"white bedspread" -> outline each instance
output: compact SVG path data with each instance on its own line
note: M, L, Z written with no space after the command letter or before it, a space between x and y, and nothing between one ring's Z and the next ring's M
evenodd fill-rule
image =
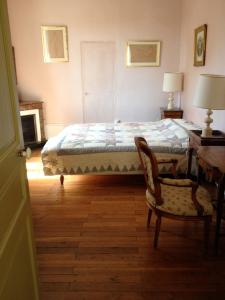
M199 127L182 119L165 119L155 122L141 122L119 123L115 124L111 123L79 124L72 125L66 128L58 135L47 142L42 151L42 159L45 175L68 174L85 174L89 173L94 174L135 174L142 173L139 160L134 143L134 136L144 136L151 147L152 147L158 157L166 158L171 157L179 159L179 168L182 172L186 167L186 151L188 147L189 138L187 130L194 129L200 129ZM161 171L168 172L169 165L160 165Z

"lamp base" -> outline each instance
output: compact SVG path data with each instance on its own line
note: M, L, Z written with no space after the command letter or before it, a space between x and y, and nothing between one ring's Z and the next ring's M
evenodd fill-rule
M169 100L167 108L168 110L172 110L174 107L174 96L172 92L170 93L169 94L168 102Z
M214 121L213 120L210 116L213 113L211 109L208 109L207 112L207 117L205 119L206 127L202 130L202 134L200 135L203 137L211 137L212 135L212 131L213 133L211 126L210 128L210 124Z
M204 137L212 137L212 129L210 128L204 128L202 131L202 132L201 136Z

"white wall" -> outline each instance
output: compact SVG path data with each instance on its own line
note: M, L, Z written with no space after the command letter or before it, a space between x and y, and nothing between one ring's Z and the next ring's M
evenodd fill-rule
M181 21L181 0L42 0L8 0L8 4L13 46L15 47L18 81L18 87L21 99L25 100L40 99L45 102L45 122L48 135L54 134L67 124L83 121L82 99L81 62L80 41L114 41L116 45L116 92L117 102L115 119L143 121L159 119L159 107L167 104L167 95L162 92L163 72L168 71L177 71L179 66L180 29ZM40 25L68 25L69 51L69 63L47 64L43 63ZM127 40L162 40L161 66L152 68L125 68L125 48Z
M184 91L182 97L182 105L184 109L184 117L189 120L191 120L199 124L203 124L206 113L206 110L194 107L192 104L195 89L199 74L218 74L225 75L225 0L183 0L182 11L181 50L180 71L183 71L185 75L184 86ZM208 29L206 51L206 61L205 66L199 67L193 67L193 60L194 36L194 29L204 24L208 24ZM212 127L218 129L225 131L225 111L214 111L212 116L214 120Z

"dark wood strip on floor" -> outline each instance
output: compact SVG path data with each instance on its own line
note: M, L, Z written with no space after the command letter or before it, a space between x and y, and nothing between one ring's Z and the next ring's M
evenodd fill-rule
M152 247L155 218L153 218L150 230L145 229L147 210L145 203L145 189L142 176L69 176L65 178L65 186L61 188L58 177L46 178L41 173L40 157L36 156L27 167L28 171L34 228L36 241L41 293L41 300L104 299L111 300L168 299L199 299L225 299L225 239L221 239L220 255L216 258L212 252L212 241L209 253L205 255L203 251L203 226L199 223L187 223L163 219L159 242L159 247L156 251Z

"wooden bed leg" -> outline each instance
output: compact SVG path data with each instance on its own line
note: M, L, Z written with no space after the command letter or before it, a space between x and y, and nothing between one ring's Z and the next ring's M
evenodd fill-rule
M60 175L60 182L62 186L64 183L64 176L62 175Z

